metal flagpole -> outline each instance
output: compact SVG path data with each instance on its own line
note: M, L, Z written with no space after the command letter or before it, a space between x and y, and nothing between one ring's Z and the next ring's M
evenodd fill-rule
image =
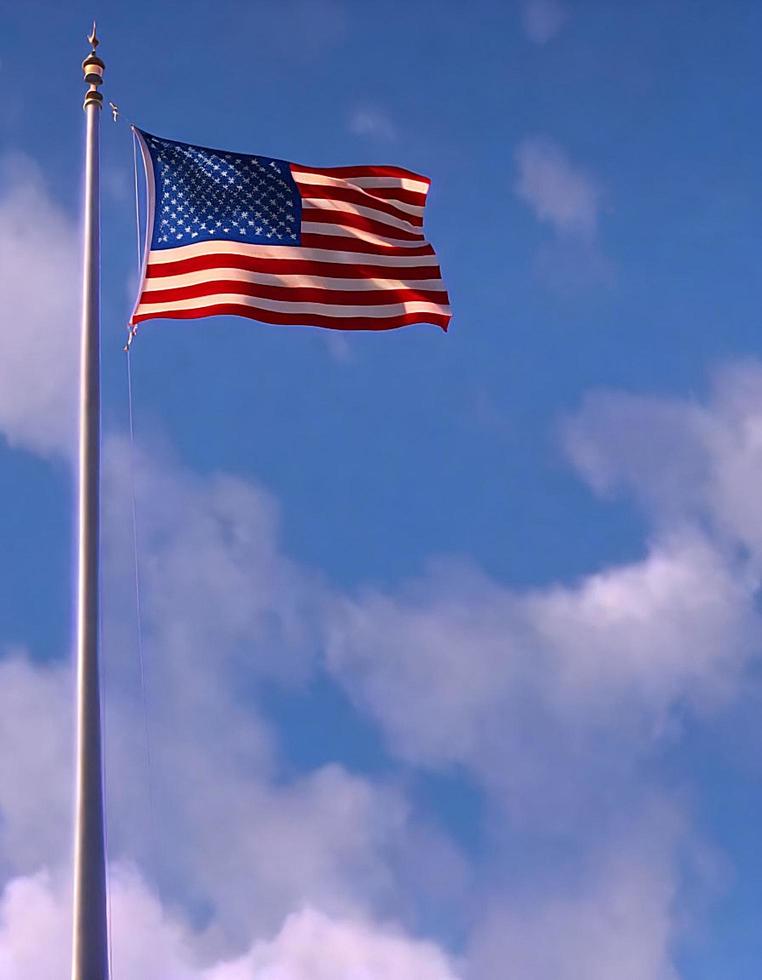
M88 39L92 50L83 63L84 80L89 86L83 103L86 119L86 158L84 212L84 251L81 354L78 531L76 790L72 980L108 980L108 938L99 670L98 663L99 602L98 550L99 546L100 392L99 386L100 282L99 174L99 127L102 96L98 90L103 78L104 62L95 54L98 42L95 25Z

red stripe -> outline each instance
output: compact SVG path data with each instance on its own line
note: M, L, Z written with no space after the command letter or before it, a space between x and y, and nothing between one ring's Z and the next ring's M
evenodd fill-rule
M236 280L232 281L216 280L212 282L196 283L179 287L144 292L141 297L140 304L168 303L206 296L229 293L290 302L315 302L333 305L362 306L378 306L393 303L420 301L449 305L448 294L443 290L392 289L388 288L373 290L343 290L315 287L275 286Z
M372 233L389 239L403 241L425 241L423 234L403 230L366 217L348 212L317 208L307 206L302 208L302 222L315 222L323 224L354 228Z
M417 323L429 323L439 326L446 332L451 315L412 313L380 318L372 317L339 318L317 314L291 314L232 304L220 304L197 309L145 314L134 316L132 322L136 324L149 319L163 318L172 319L192 319L218 315L238 315L272 324L316 326L340 330L385 330Z
M368 264L347 264L297 259L287 259L255 258L250 256L226 253L200 255L179 261L148 264L145 278L152 279L212 269L238 269L278 275L299 274L323 277L348 279L389 278L411 281L442 278L439 266L384 266Z
M400 178L407 178L431 184L429 178L404 168L392 166L337 167L331 168L313 168L291 163L290 166L292 173L315 174L328 177L347 178L383 177Z
M363 190L348 186L304 184L298 184L299 189L302 199L317 200L332 200L349 202L385 213L419 227L423 224L422 216L412 215L385 201L378 200L367 194Z
M407 256L434 255L434 248L429 244L407 247L382 244L367 241L357 238L334 236L315 233L302 233L300 245L305 248L330 249L335 251L354 252L392 256Z

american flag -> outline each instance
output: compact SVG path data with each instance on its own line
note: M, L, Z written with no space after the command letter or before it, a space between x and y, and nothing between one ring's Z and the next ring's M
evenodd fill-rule
M433 323L446 330L452 314L434 250L423 236L423 213L430 180L408 170L389 166L311 168L267 157L216 150L160 138L135 129L144 160L148 191L148 218L143 277L131 324L158 317L193 318L222 314L246 316L266 323L310 325L349 330L382 330L419 322Z

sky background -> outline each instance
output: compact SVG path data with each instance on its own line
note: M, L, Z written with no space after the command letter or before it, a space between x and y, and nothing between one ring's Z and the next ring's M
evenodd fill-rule
M103 284L103 642L113 954L115 980L713 980L757 980L762 960L762 721L762 407L760 134L762 5L736 0L447 2L330 0L0 3L0 487L0 980L68 976L72 789L73 471L77 379L83 131L81 63L94 13L106 67L105 98L121 106L121 121L102 118ZM136 249L130 121L158 135L315 165L398 164L432 177L425 228L439 255L454 314L449 334L425 325L377 335L267 326L233 318L145 322L132 350L135 445L128 440L125 328L136 294ZM136 505L145 690L140 690L132 502Z

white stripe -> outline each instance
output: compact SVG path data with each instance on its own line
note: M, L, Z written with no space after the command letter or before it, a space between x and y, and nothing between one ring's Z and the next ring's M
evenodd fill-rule
M349 213L385 224L392 228L396 228L422 236L422 227L404 219L400 219L390 215L386 212L374 208L355 205L349 202L324 199L320 198L306 198L302 200L312 208L324 210L332 213L337 212Z
M304 196L309 192L302 192L302 187L306 188L310 186L333 186L341 188L348 188L363 193L372 201L386 201L397 209L418 217L423 217L424 207L410 204L401 200L383 198L374 196L370 190L356 186L343 179L333 178L315 174L306 175L294 174L296 182Z
M427 182L419 181L408 178L376 177L353 177L345 178L348 182L362 188L371 188L375 187L388 188L399 188L420 193L427 194L430 186Z
M180 288L202 283L247 282L270 286L301 287L363 291L390 289L410 289L436 291L444 291L445 287L441 279L421 280L407 280L396 278L372 278L352 279L294 274L270 274L237 269L208 269L189 273L146 279L144 288L146 292Z
M438 266L437 255L392 256L368 253L336 251L331 249L307 248L288 246L272 246L226 241L206 241L165 249L152 250L149 255L149 265L153 266L187 260L196 256L216 255L222 263L225 255L237 255L265 259L285 259L342 264L372 266Z
M424 239L413 241L403 240L394 238L392 234L382 236L366 230L347 226L318 222L302 221L302 233L346 237L381 245L387 245L391 244L398 248L418 247L428 243Z
M218 305L239 305L292 314L305 314L310 313L346 318L367 316L380 318L412 313L450 314L450 306L420 301L414 301L366 307L353 305L335 305L312 302L292 302L266 299L221 293L209 296L177 301L169 303L141 304L136 311L136 315L143 315L147 313L157 314L174 311L200 309Z
M401 189L426 194L431 186L428 182L406 177L385 176L345 177L334 176L328 177L324 175L310 171L309 173L296 173L292 171L292 175L297 182L301 180L309 180L315 183L325 180L342 182L356 187L367 188L378 187L392 189Z

